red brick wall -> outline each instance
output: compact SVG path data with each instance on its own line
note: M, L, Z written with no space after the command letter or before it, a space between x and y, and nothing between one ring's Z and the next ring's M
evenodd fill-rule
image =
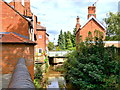
M93 20L89 20L91 21L87 23L79 32L80 35L82 35L82 38L83 42L86 38L87 36L88 38L88 33L89 31L92 32L92 36L94 37L94 31L96 30L100 30L98 31L103 32L104 36L105 39L105 32L103 28Z
M46 33L46 47L48 47L49 39L49 37Z
M21 58L25 58L27 67L31 75L32 79L34 79L34 46L33 45L21 44L2 44L2 73L5 74L12 73L13 72L16 65L20 57Z
M76 45L79 43L80 37L79 33L80 32L76 33Z
M89 6L88 9L88 18L91 18L89 17L94 16L96 19L96 13L95 15L96 9L96 7L94 6Z
M2 1L2 15L0 17L2 17L2 30L0 32L15 32L25 36L29 36L28 29L28 21L27 21L21 16L6 4Z
M37 31L37 37L36 35L37 39L37 42L36 40L37 45L35 47L37 51L38 48L42 48L44 52L46 49L46 31ZM42 38L40 40L39 35L42 35Z
M24 4L26 12L27 17L28 16L32 16L31 10L30 7L30 0L24 0Z
M18 11L20 14L24 15L25 9L23 5L22 4L22 0L17 0L14 2L10 2L9 5L14 6L14 9Z

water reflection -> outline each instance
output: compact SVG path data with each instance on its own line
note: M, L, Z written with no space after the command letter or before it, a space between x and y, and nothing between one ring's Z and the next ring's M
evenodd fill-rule
M46 76L46 81L48 85L47 84L47 88L61 88L65 89L66 85L65 79L62 73L54 70L56 69L56 68L62 65L51 65L49 68L49 69L45 76Z

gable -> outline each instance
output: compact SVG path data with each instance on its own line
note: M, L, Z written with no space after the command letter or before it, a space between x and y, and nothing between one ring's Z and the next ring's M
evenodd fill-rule
M106 30L105 26L101 23L93 16L91 16L87 21L81 28L81 29L85 27L90 21L93 21L95 23L105 31Z
M81 29L81 30L85 28L87 28L91 31L92 30L103 30L101 31L105 32L105 28L104 28L100 25L93 19L90 19L92 20L88 20L90 21L86 23Z
M3 0L2 2L2 15L0 16L2 19L2 31L0 32L16 32L17 33L28 37L29 35L28 28L29 30L29 26L28 22L29 24L28 20L23 17L20 13L15 10L9 5L5 2Z

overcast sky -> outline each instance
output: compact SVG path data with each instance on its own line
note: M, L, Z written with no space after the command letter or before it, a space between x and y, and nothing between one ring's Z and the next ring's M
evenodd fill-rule
M45 26L47 28L47 32L50 36L50 41L57 43L58 36L61 29L64 31L69 31L73 32L73 28L75 28L76 22L76 17L79 16L80 18L80 24L82 25L86 22L87 18L88 10L88 6L91 6L96 0L30 0L31 2L31 9L34 14L38 16L38 21L42 22L41 23L41 25ZM103 18L105 18L107 13L110 12L117 12L118 10L118 1L120 1L120 0L98 0L98 2L96 4L96 11L97 19L101 22L103 22ZM5 0L9 2L12 0ZM55 37L55 41L54 39Z

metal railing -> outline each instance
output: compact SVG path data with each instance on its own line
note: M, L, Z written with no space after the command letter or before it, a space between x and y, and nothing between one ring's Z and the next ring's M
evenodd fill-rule
M62 56L65 57L70 51L49 51L48 54L49 58L50 57Z
M35 88L32 80L29 72L27 68L25 63L25 59L24 58L20 58L16 66L11 79L10 83L8 88Z

